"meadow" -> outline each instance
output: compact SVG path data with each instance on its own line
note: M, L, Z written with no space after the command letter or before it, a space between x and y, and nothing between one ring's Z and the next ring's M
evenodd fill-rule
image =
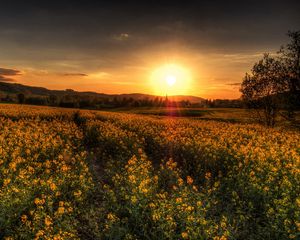
M300 239L300 165L300 135L299 130L268 128L245 121L221 121L217 119L196 118L165 116L167 114L139 114L98 111L0 104L0 239L178 239ZM222 110L222 116L232 116L229 111Z

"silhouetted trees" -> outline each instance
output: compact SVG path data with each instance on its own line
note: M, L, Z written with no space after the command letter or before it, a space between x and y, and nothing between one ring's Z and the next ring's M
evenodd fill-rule
M246 74L241 85L242 98L250 108L255 109L257 116L261 122L268 126L275 126L276 118L280 111L282 110L286 112L289 119L293 118L295 109L299 106L299 101L300 79L299 75L300 69L299 70L300 40L300 31L297 32L289 32L288 35L290 38L290 43L283 47L282 47L277 56L273 57L268 54L264 54L263 58L259 62L254 64L250 74L246 73Z
M300 31L295 32L288 32L288 34L290 41L286 46L282 46L279 52L279 56L280 60L284 65L286 69L286 76L289 92L289 93L285 98L285 103L286 115L288 119L294 119L295 115L294 115L296 108L300 106Z
M34 96L30 96L25 98L25 102L26 104L39 105L48 105L48 99L45 97Z
M25 100L25 95L23 93L19 93L18 95L17 93L18 102L19 104L23 104Z

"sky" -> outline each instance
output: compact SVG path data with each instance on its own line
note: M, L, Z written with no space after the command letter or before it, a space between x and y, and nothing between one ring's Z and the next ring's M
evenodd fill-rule
M0 5L0 81L46 87L50 89L72 89L80 91L91 91L114 94L125 93L141 93L163 95L192 95L207 98L228 98L232 99L240 97L239 86L246 72L250 71L254 63L260 59L265 52L275 53L280 47L288 41L286 34L288 30L300 30L300 1L295 0L251 1L194 1L190 0L178 1L113 1L74 1L28 1L1 0Z

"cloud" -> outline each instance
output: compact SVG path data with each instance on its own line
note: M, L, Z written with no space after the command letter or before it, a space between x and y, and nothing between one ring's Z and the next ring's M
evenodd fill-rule
M127 33L122 33L118 35L115 35L113 38L118 41L125 41L126 40L131 36Z
M12 69L0 68L0 75L8 76L12 76L19 75L22 73L18 70Z
M0 75L0 82L13 82L14 80L15 79L5 77Z
M242 84L239 82L235 82L237 83L229 83L225 85L236 86L240 86Z
M75 76L84 77L89 76L87 74L83 73L64 73L61 75L66 76Z
M8 76L12 76L21 75L21 72L19 70L11 69L4 68L0 68L0 81L3 82L11 82L15 80L9 77L5 77Z

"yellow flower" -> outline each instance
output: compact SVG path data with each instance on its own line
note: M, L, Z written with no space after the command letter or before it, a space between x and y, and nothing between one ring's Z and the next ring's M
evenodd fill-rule
M138 202L137 201L137 200L136 196L132 196L131 198L131 202L134 203Z
M108 213L107 218L110 222L116 222L118 219L118 217L112 213Z
M128 177L130 182L135 183L136 183L136 180L134 179L136 179L134 175L129 175L129 177Z
M40 237L44 235L44 231L42 230L40 230L36 233L35 238L36 240L40 239Z
M55 183L51 183L50 185L50 189L53 191L56 190L57 187L56 187Z
M156 213L152 215L152 217L153 221L158 221L160 219L160 215Z
M189 176L187 176L187 182L190 186L193 182L193 179Z
M178 185L180 186L184 185L182 184L184 183L182 178L179 178L178 181Z
M154 208L155 206L155 204L154 203L150 203L149 206L150 208Z
M57 211L58 214L63 214L65 210L64 207L59 207Z
M62 171L65 172L69 170L69 167L65 165L64 164L61 168Z
M75 191L74 194L75 197L80 197L82 193L81 190L77 190L79 191Z
M193 211L194 209L194 207L190 206L189 206L185 209L188 211Z
M45 221L45 224L47 227L51 225L52 223L51 217L49 216L47 216L44 221Z
M207 180L211 178L211 173L209 172L208 171L205 175L205 177Z
M43 199L35 198L34 201L35 204L38 205L43 205L45 203L45 199Z
M223 236L221 236L220 240L227 240L227 237Z
M7 186L11 181L11 179L4 179L3 186Z
M181 235L183 239L188 239L188 233L186 232L182 232Z

